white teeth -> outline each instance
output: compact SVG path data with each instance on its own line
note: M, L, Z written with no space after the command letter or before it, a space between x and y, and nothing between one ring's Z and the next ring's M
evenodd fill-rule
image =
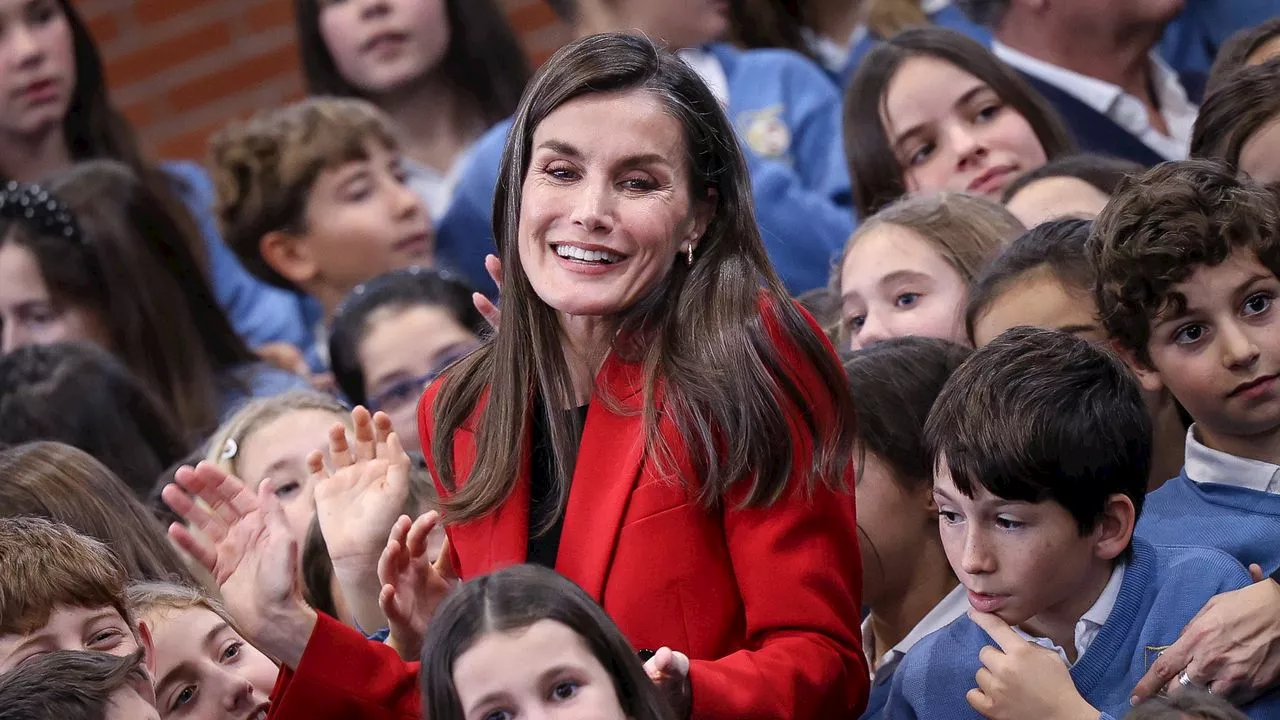
M606 251L591 251L576 247L567 245L557 245L555 248L556 253L561 257L587 262L596 262L615 263L620 261L622 257Z

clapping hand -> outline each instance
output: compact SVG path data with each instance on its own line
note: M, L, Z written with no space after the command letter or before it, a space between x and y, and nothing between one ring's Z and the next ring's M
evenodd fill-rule
M643 665L647 674L667 700L678 718L690 718L692 707L692 691L690 677L690 660L686 655L663 646Z
M440 514L432 510L411 522L409 516L402 516L395 522L378 563L378 577L382 584L378 604L390 627L388 642L405 660L415 660L419 657L430 619L439 605L458 581L458 575L452 563L452 551L447 538L437 560L433 564L428 557L428 536L440 521Z
M219 586L227 608L248 640L287 666L296 668L316 620L315 613L304 602L299 578L297 544L277 499L270 491L270 482L262 482L256 495L238 479L206 461L194 468L180 467L175 476L176 483L164 487L161 497L175 512L200 532L194 533L181 523L173 523L168 532L175 543L211 572Z
M977 711L990 720L1024 720L1031 717L1040 720L1097 720L1101 713L1090 705L1076 690L1067 666L1058 653L1027 641L996 615L970 611L970 618L991 636L999 647L987 646L980 651L979 658L982 664L975 677L978 686L967 693L966 700Z
M371 629L381 627L384 620L377 601L380 585L377 576L378 560L393 524L404 508L409 494L410 457L403 450L386 414L381 412L371 416L364 407L356 407L351 414L354 442L349 444L345 427L337 423L329 432L329 454L333 467L331 472L325 465L324 455L316 450L306 460L315 480L316 513L338 583L357 622L363 627Z

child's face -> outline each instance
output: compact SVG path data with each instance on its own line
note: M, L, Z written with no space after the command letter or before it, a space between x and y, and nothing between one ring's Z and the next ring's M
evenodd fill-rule
M1027 119L1000 97L983 81L949 62L930 57L913 57L904 62L886 87L881 118L891 148L899 162L908 192L958 191L998 199L1004 187L1024 172L1040 167L1048 160L1044 149Z
M443 58L449 44L449 22L444 0L383 0L378 4L382 12L370 12L366 3L313 1L321 6L319 21L321 35L339 73L348 83L364 93L376 96L399 90L420 80L434 69Z
M1241 147L1239 162L1239 169L1259 183L1270 184L1280 182L1280 117L1276 117L1257 130Z
M317 281L323 283L336 296L343 296L357 285L387 271L416 265L431 266L434 255L434 239L431 221L421 199L406 185L400 155L373 141L366 146L367 159L350 162L321 172L307 196L305 248Z
M280 499L284 513L301 547L305 542L306 534L315 511L314 500L314 486L306 464L306 457L315 450L327 450L328 430L344 419L326 410L306 409L288 412L256 428L239 442L235 462L236 474L251 487L256 487L265 479L270 479L273 493Z
M101 318L96 312L80 306L56 302L49 291L35 254L26 247L11 242L0 245L0 355L24 346L83 341L93 343L110 351L109 335Z
M180 610L164 608L150 612L143 621L150 627L155 649L156 705L165 720L263 720L266 715L269 696L277 676L277 668L267 657L247 643L216 614L205 608L198 607Z
M1049 220L1064 217L1095 218L1110 200L1107 195L1089 183L1074 177L1050 177L1031 182L1018 191L1006 204L1006 208L1028 229Z
M1025 632L1049 637L1043 627L1071 627L1095 600L1081 591L1102 573L1110 574L1110 559L1100 559L1095 552L1098 531L1082 536L1076 521L1062 505L1051 501L1036 503L1005 501L978 485L974 498L965 497L957 488L943 462L935 473L934 496L939 508L941 538L950 566L967 590L970 604L978 612L993 613L1011 625L1021 625Z
M25 137L35 135L48 128L55 128L62 123L70 105L76 82L75 56L71 29L66 16L56 0L0 0L0 23L7 31L0 35L0 134L13 137Z
M47 622L43 627L29 634L9 634L0 636L0 674L9 671L31 657L60 650L82 651L87 650L104 652L123 657L133 655L139 648L139 640L124 618L112 607L87 608L60 605L51 613Z
M913 231L890 224L884 224L860 236L848 253L842 269L840 290L842 295L843 321L851 339L851 349L856 350L892 337L917 336L940 338L960 343L966 343L962 315L967 293L966 284L960 274L933 246Z
M1269 438L1280 426L1280 385L1276 382L1280 367L1280 315L1273 305L1280 293L1280 282L1251 252L1235 250L1219 266L1201 266L1173 290L1186 297L1186 310L1179 313L1167 313L1153 321L1148 345L1151 368L1134 367L1147 389L1164 384L1195 419L1202 440L1212 447L1228 450L1245 438Z
M484 635L454 662L453 682L467 720L536 717L548 720L624 720L625 716L609 673L590 651L581 637L569 627L553 620L539 620L528 627L508 632L495 632Z
M381 410L389 414L404 450L412 452L421 449L417 428L417 402L427 382L447 364L461 357L475 347L478 340L476 336L457 322L449 311L441 306L418 305L407 308L392 308L378 311L371 315L357 350L358 359L364 374L365 393L371 411Z
M1097 307L1089 291L1064 285L1047 265L1025 272L992 300L984 312L974 319L974 344L981 348L1005 331L1014 327L1025 326L1059 330L1095 343L1103 343L1108 338L1097 317Z
M875 454L866 453L857 473L856 498L857 522L863 547L863 601L873 609L885 602L898 603L909 590L911 571L931 534L937 540L937 513L932 504L928 486L919 492L909 491L893 477L893 469Z

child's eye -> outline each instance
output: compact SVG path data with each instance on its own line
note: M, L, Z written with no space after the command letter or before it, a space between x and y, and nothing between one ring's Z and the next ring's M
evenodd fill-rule
M1205 330L1204 326L1199 324L1190 324L1177 329L1174 334L1173 338L1174 344L1185 345L1194 344L1203 338Z
M279 498L283 499L291 497L299 491L301 486L297 481L291 481L280 485L274 490L274 494Z
M580 686L577 682L569 681L556 684L551 693L553 699L558 700L566 700L576 696Z
M1243 315L1248 316L1260 314L1268 310L1273 299L1268 293L1258 293L1249 297L1245 302L1243 306Z
M1002 529L1013 530L1021 528L1025 526L1025 523L1014 519L1001 516L996 517L996 525Z
M960 521L960 515L955 512L947 510L939 510L939 516L941 520L949 524L954 524Z
M926 143L910 155L908 159L908 166L914 167L922 164L928 160L935 148L934 143Z
M484 716L484 720L509 720L513 717L512 713L506 710L496 710L488 713Z
M222 659L224 662L235 659L241 654L241 650L244 644L242 641L234 641L225 648L222 654Z
M851 330L856 331L861 329L865 323L866 317L865 315L857 315L846 318L845 322L847 327Z
M1003 107L999 104L997 102L981 107L976 114L976 119L983 122L988 121L997 115Z
M114 648L120 642L123 637L123 633L117 629L113 628L97 632L92 636L87 644L89 649L97 650Z
M194 701L196 695L197 689L195 685L187 685L182 688L174 698L170 705L169 712L174 712L184 706Z
M898 295L895 299L895 307L904 308L912 306L918 301L920 294L912 292L906 292Z

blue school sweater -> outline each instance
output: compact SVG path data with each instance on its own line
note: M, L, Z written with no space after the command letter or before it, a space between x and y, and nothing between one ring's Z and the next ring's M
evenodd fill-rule
M1176 641L1184 627L1214 595L1246 586L1251 580L1242 566L1227 554L1206 548L1154 546L1140 538L1133 539L1133 558L1125 572L1116 605L1091 646L1069 670L1078 692L1107 718L1120 718L1128 712L1132 689L1161 651ZM974 677L981 665L978 658L981 648L996 643L966 615L921 641L907 654L895 674L883 717L898 720L921 718L928 720L981 719L964 698L975 685ZM1272 693L1243 708L1252 718L1280 718L1280 693Z
M741 51L721 43L708 48L724 69L729 95L727 114L736 127L749 164L757 222L770 258L788 290L795 295L827 284L833 265L853 229L852 193L843 151L841 127L841 95L819 67L797 53L779 50ZM511 123L509 119L489 130L476 144L469 163L456 188L452 204L438 227L436 260L465 277L473 286L491 296L497 291L482 265L485 254L496 252L492 224L494 198L502 151Z
M1167 26L1158 49L1169 64L1180 73L1208 73L1221 45L1235 32L1258 25L1271 18L1280 16L1280 0L1187 0L1184 10Z
M222 241L214 212L215 193L211 179L202 167L193 162L166 162L161 168L177 181L175 186L179 196L187 206L205 241L209 273L216 299L227 315L233 327L251 348L274 342L286 342L305 350L311 341L311 332L305 323L302 308L303 299L294 293L268 284L249 273L228 246Z
M991 30L974 22L952 3L939 10L928 14L933 26L954 30L972 38L989 48L992 40ZM862 59L884 39L879 36L867 32L851 49L842 68L826 68L840 88L847 88Z
M1229 554L1245 566L1257 562L1268 576L1280 567L1280 495L1215 483L1198 484L1189 478L1184 469L1182 473L1147 496L1136 531L1138 535L1155 544L1188 544L1214 548Z

